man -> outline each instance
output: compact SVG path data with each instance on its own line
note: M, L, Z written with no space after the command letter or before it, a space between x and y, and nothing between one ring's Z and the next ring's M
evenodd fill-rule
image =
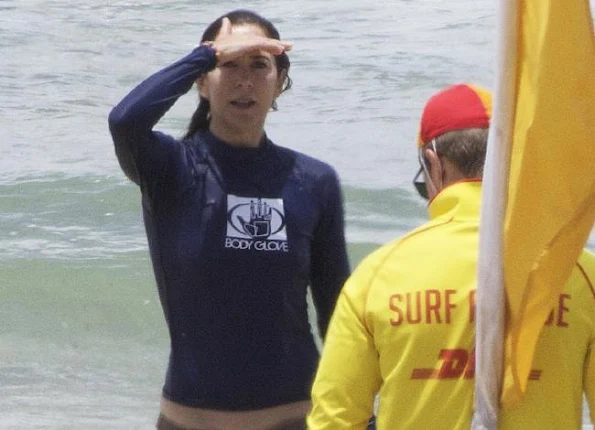
M403 237L378 249L365 259L345 284L333 315L312 393L313 407L308 418L308 429L364 429L374 409L374 399L378 393L377 430L418 429L470 429L474 402L474 336L476 272L481 184L491 111L491 96L487 91L472 85L455 85L440 91L427 102L422 117L418 144L420 169L414 181L419 192L429 200L428 210L431 220ZM544 327L537 348L527 392L520 406L500 412L499 426L503 429L579 429L581 425L583 391L587 396L591 410L595 412L595 357L590 356L595 340L595 256L585 251L580 257L565 288ZM425 183L417 180L423 175Z

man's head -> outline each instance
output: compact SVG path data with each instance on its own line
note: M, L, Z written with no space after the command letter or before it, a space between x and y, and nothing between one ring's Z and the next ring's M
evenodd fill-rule
M432 199L444 188L452 183L467 179L481 178L483 173L491 112L491 94L486 90L475 85L459 84L443 89L430 98L425 105L421 121L418 142L420 169L414 180L415 187L421 195L426 194L427 198ZM422 174L425 178L425 183L416 181Z

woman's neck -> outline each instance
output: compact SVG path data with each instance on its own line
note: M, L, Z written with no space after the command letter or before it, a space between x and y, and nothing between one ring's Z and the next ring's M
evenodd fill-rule
M209 130L215 137L224 142L236 147L256 147L260 146L264 133L263 127L254 127L250 129L244 128L240 130L231 126L224 125L211 122Z

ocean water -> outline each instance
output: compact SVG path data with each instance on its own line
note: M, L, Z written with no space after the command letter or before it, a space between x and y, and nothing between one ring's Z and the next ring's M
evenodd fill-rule
M425 206L410 184L417 167L414 146L420 111L427 97L442 85L464 81L491 86L494 74L495 0L390 0L367 2L348 0L251 1L129 0L92 1L40 0L0 0L0 298L0 429L151 429L155 422L168 349L168 339L149 261L141 216L139 191L120 172L107 127L107 112L140 80L184 55L196 45L205 26L224 12L243 6L261 12L277 25L284 39L295 42L291 57L294 88L279 99L279 111L270 115L266 131L275 142L311 154L336 166L344 185L349 253L354 265L368 252L426 220ZM192 90L161 121L159 129L180 137L198 99ZM595 250L595 238L592 234L587 247Z

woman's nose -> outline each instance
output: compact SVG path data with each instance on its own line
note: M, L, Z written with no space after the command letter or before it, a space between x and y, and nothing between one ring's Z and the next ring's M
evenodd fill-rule
M238 74L236 82L237 87L238 86L247 86L252 87L254 83L253 74L253 73L250 67L240 67L238 70Z

